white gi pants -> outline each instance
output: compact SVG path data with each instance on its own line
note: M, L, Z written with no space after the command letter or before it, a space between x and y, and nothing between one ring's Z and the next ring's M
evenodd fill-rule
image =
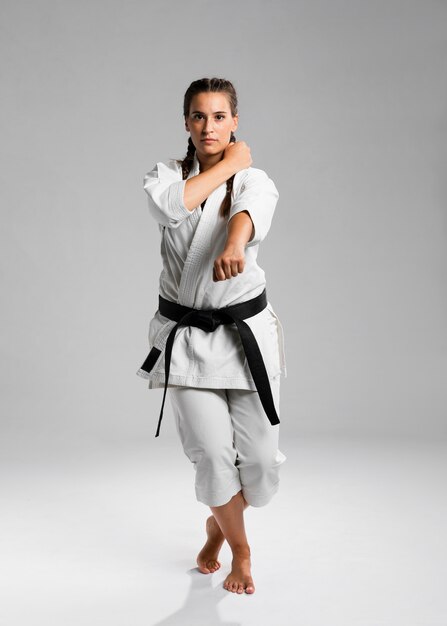
M287 458L278 448L280 423L272 426L260 401L258 392L244 389L216 389L179 386L170 388L168 393L173 408L176 426L185 454L192 463L195 471L195 490L197 500L209 506L219 506L225 504L241 490L246 501L252 506L259 507L267 504L279 489L279 467ZM279 400L280 376L270 382L275 406L279 417Z

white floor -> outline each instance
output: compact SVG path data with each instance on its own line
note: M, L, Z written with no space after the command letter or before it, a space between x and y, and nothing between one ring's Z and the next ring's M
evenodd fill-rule
M447 626L447 535L447 443L397 440L313 439L306 437L283 440L281 450L286 454L280 490L268 506L248 509L245 515L252 556L252 572L257 591L253 595L229 593L221 585L229 570L231 552L225 543L221 553L222 567L216 574L204 575L195 568L195 557L205 539L204 523L210 509L195 500L193 469L176 440L163 435L131 444L94 442L65 445L48 443L46 454L23 452L20 458L7 450L2 455L0 622L1 626L160 626Z

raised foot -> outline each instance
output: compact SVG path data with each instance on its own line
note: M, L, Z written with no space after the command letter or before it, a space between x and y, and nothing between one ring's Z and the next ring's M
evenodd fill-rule
M251 561L249 552L245 551L244 552L233 554L232 565L232 569L226 578L223 584L224 588L234 593L246 593L251 594L255 592L255 588L251 574Z
M224 542L225 538L213 514L206 519L206 526L207 540L204 546L198 555L196 559L199 571L205 574L213 573L222 566L221 565L217 558L220 550Z

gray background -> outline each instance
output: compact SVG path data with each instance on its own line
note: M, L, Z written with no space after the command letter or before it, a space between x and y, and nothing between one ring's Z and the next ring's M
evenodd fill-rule
M35 588L37 571L58 551L31 532L33 514L63 552L74 539L50 531L44 523L61 512L60 501L42 486L59 477L53 494L66 494L73 508L60 527L97 502L101 488L85 495L94 473L87 464L96 458L98 476L117 476L139 504L154 493L154 475L165 480L164 504L185 485L185 506L194 509L193 476L185 458L179 470L172 465L181 454L168 401L160 438L154 438L162 396L134 374L146 356L148 324L158 305L159 231L149 213L141 179L156 161L185 155L188 137L182 117L183 94L192 80L219 75L232 81L238 91L240 123L236 136L251 146L253 165L266 170L279 189L280 198L270 233L261 247L259 262L266 272L269 297L284 326L288 375L281 387L282 448L289 458L290 495L303 473L294 466L294 441L337 439L371 442L410 441L444 441L446 436L447 301L445 79L447 5L439 1L315 1L175 2L59 1L21 2L1 2L1 257L2 287L1 459L9 503L5 529L24 530L22 537L4 534L16 565L23 547L22 578L34 554L28 590ZM370 621L352 620L340 613L341 624L386 624L385 613ZM33 496L42 488L41 506L55 504L51 514L32 508ZM154 513L145 509L134 512L143 526ZM408 615L432 625L425 609ZM115 490L103 519L114 515ZM306 624L320 623L309 607ZM142 460L128 476L130 458ZM132 491L136 474L141 476L141 490ZM23 623L12 611L7 624ZM353 473L361 468L361 454L353 464ZM79 520L77 528L88 529L91 522ZM104 526L92 530L92 545ZM75 482L85 471L84 489ZM152 623L142 608L141 623ZM340 623L332 611L331 626ZM33 475L48 481L32 483Z
M71 2L3 3L2 67L2 259L3 291L2 376L3 426L13 438L32 434L35 442L70 431L133 437L154 430L154 413L161 400L134 372L145 358L148 323L158 305L159 232L148 213L142 178L157 160L185 155L188 137L182 118L183 94L192 80L204 76L223 76L233 81L240 99L238 137L251 146L254 165L267 170L281 193L273 225L258 258L266 273L270 299L284 325L288 374L282 385L283 431L446 434L447 276L445 157L445 103L446 5L440 2L381 2L246 2L239 4L144 2Z

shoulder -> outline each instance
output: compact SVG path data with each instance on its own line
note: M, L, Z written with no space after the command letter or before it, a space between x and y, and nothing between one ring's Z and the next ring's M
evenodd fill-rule
M260 190L267 184L274 184L273 182L266 172L266 171L260 168L250 167L236 173L234 179L233 188L237 194L247 189Z
M144 176L144 182L154 178L163 179L176 180L182 178L182 173L181 162L180 162L173 158L170 159L162 160L155 163L151 170L147 171Z
M253 167L249 167L239 171L235 175L235 181L251 181L264 180L268 178L267 173L263 170L259 168Z
M181 161L173 158L162 160L157 162L155 167L160 171L168 172L181 173L182 170L181 165Z

